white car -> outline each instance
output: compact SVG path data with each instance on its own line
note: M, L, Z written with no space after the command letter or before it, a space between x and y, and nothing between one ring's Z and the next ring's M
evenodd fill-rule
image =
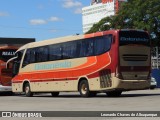
M155 78L153 77L151 77L150 88L151 89L155 89L157 86L157 82Z

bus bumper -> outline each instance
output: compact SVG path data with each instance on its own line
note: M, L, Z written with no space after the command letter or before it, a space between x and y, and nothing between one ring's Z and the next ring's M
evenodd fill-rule
M116 79L114 82L114 88L122 89L127 90L137 90L148 89L150 86L150 81L148 80L124 80Z
M11 92L12 91L12 87L10 86L4 86L0 85L0 92Z

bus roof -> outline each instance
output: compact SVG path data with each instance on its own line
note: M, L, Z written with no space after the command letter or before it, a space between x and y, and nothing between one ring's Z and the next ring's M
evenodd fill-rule
M53 44L66 42L70 41L83 39L86 38L90 38L98 36L100 36L110 33L108 34L115 32L119 30L107 30L109 31L98 32L89 34L79 35L74 35L62 37L49 39L41 41L30 43L27 44L21 47L18 51L28 48L31 48L43 46Z
M60 43L69 41L83 39L84 37L84 35L74 35L72 36L68 36L56 38L50 39L45 40L31 43L29 43L25 45L20 48L19 49L18 51L28 48L32 48L46 45Z
M66 42L70 41L83 39L86 38L90 38L98 36L102 36L106 34L113 34L119 31L134 31L132 30L137 31L144 31L142 30L126 29L118 29L116 30L110 30L99 32L89 34L79 35L74 35L62 37L49 39L41 41L30 43L27 44L21 47L18 51L28 48L31 48L43 46L53 44Z

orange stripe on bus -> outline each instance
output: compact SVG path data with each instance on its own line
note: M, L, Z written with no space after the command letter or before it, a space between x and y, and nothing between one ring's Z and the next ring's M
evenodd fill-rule
M101 36L105 33L103 32L95 32L97 33L86 34L85 33L84 38L90 38L94 37Z

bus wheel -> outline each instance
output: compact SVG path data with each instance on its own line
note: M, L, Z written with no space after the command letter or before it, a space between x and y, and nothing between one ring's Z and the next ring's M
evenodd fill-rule
M86 80L82 80L79 85L79 91L81 96L84 97L89 97L90 95L89 86L87 81Z
M59 92L51 92L52 97L57 97L59 94Z
M33 93L31 92L29 83L26 83L24 88L25 94L27 97L32 97L33 95Z
M105 93L108 95L106 96L111 97L119 97L121 95L122 91L110 91Z

